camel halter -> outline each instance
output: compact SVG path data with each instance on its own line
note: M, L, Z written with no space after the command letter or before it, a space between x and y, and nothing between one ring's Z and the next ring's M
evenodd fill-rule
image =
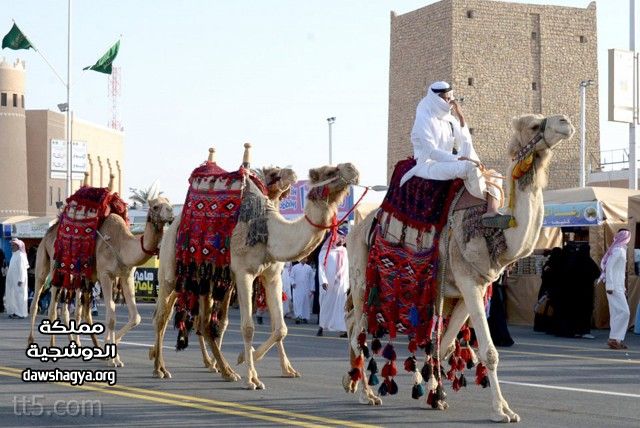
M326 230L330 230L330 238L328 248L332 248L332 246L337 239L338 235L338 228L340 224L342 224L355 209L362 200L367 193L370 187L362 186L366 189L361 196L357 201L342 218L338 222L336 213L334 214L331 220L331 224L326 226L325 225L315 224L305 213L305 218L308 223L316 228ZM327 263L329 250L327 251L323 263L325 267ZM329 181L337 179L338 177L335 177ZM319 184L313 187L318 187Z
M509 198L509 208L513 214L514 213L515 207L515 194L516 180L519 180L526 175L533 173L532 169L534 164L534 153L536 145L542 140L543 140L548 149L553 149L544 138L544 133L546 129L547 122L547 118L544 118L538 132L524 147L520 148L512 159L516 163L512 169L510 193ZM516 227L517 225L515 218L513 215L509 225L511 227Z

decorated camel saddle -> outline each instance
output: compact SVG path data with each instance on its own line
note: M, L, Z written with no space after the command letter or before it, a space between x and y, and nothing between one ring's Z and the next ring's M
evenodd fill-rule
M249 145L245 145L245 160L238 170L228 172L214 162L212 153L208 160L193 170L189 179L189 187L183 209L176 239L176 291L177 295L175 325L180 331L176 348L180 350L188 346L188 335L193 326L195 317L198 313L198 301L200 296L211 295L217 304L221 302L233 283L230 268L230 242L232 233L238 221L246 221L261 216L265 208L259 198L244 197L250 185L257 187L262 194L268 196L267 188L264 183L248 166L248 149ZM219 312L215 307L212 313L212 329L217 329Z
M54 247L54 268L51 282L52 286L61 287L68 300L73 298L75 291L84 287L90 287L95 270L95 251L99 230L106 218L112 213L120 216L127 222L127 206L117 193L111 191L112 183L108 188L101 188L91 187L85 184L66 200L66 205L59 217L59 225Z
M368 385L379 385L379 395L396 394L398 389L393 377L397 374L395 349L392 344L400 334L407 335L409 340L408 350L411 355L404 361L404 368L415 376L412 397L417 398L425 394L424 380L429 392L428 403L435 407L443 398L442 380L444 376L452 380L455 391L466 384L464 374L455 375L473 364L469 350L470 334L468 327L463 328L460 340L451 361L452 369L445 373L437 356L444 319L442 305L444 295L438 276L440 264L445 262L439 253L440 241L450 215L458 209L466 209L465 224L469 231L465 239L470 239L478 234L491 235L491 240L500 241L493 236L503 235L502 230L482 227L481 216L486 210L485 202L467 194L462 180L442 181L413 177L401 187L399 183L402 176L416 164L412 157L396 164L388 191L374 221L369 240L370 247L366 273L366 285L364 302L367 330L357 337L364 358L370 358ZM356 363L350 373L353 382L364 377L364 359ZM388 237L390 222L395 220L403 224L400 236ZM380 353L386 362L380 373L384 381L380 383L375 355ZM418 350L424 354L424 364L421 369L418 365ZM372 336L371 351L367 348L367 333ZM486 382L484 374L479 372L479 382ZM381 340L388 336L389 343L383 347ZM497 253L505 250L496 246ZM443 239L449 239L446 232Z

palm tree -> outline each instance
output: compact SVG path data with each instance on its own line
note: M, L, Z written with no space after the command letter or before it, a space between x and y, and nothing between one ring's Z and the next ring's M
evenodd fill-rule
M138 204L143 207L148 205L148 200L156 198L164 193L158 190L158 186L157 181L154 181L149 187L145 189L129 188L130 194L129 198L133 203L132 208L138 208Z

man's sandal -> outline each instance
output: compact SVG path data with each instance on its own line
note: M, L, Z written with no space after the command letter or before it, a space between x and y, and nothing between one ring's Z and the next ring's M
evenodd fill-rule
M513 218L511 215L496 215L494 216L482 217L482 225L488 228L507 229L510 227L510 223Z

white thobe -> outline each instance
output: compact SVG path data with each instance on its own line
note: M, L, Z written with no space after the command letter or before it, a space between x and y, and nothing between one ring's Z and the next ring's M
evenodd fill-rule
M290 275L290 268L286 265L281 272L282 284L282 289L285 294L287 299L283 303L283 314L286 315L291 311L292 293Z
M20 251L14 251L12 255L7 273L6 280L5 305L6 312L11 315L14 314L23 317L28 316L27 301L28 303L28 293L27 270L29 267L26 254Z
M314 289L314 277L313 270L310 265L301 263L299 263L291 268L291 274L290 276L293 293L293 298L294 314L296 318L305 319L310 319L311 311L310 297Z
M630 312L625 294L626 249L625 247L618 247L613 250L609 256L606 266L605 279L606 290L612 294L607 293L607 297L609 305L610 321L610 334L609 338L621 341L624 340L629 321Z
M400 183L402 185L412 177L416 176L427 179L440 180L452 180L461 177L465 182L465 186L469 192L477 198L484 199L487 191L491 193L496 199L500 199L500 192L492 186L486 186L485 180L480 171L473 162L457 160L463 156L479 162L479 157L474 149L469 131L467 126L461 127L457 119L449 113L444 114L435 110L434 103L444 102L435 95L430 93L420 101L416 109L416 115L411 135L411 140L416 161L416 165L403 176ZM452 153L455 146L457 154Z
M343 246L334 247L328 253L326 268L324 265L325 256L327 253L327 249L325 245L319 253L319 281L321 285L319 292L319 301L320 305L319 324L321 328L331 331L346 331L345 316L345 309L346 295L349 284L348 270L347 249ZM340 257L343 259L342 268L338 271L339 267L337 262ZM321 284L326 284L327 288L325 291Z

